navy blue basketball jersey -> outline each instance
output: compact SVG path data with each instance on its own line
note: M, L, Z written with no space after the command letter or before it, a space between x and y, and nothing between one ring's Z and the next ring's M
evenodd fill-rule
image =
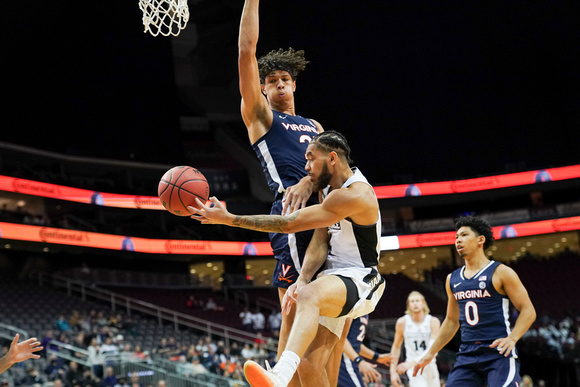
M301 117L284 114L273 110L273 120L272 125L268 132L252 145L261 163L270 189L276 198L288 187L296 184L306 175L305 166L306 162L305 153L310 140L318 133L318 129L312 120Z
M459 307L459 318L462 343L490 342L498 338L506 337L511 332L509 320L509 298L497 292L492 283L492 278L496 269L501 263L492 260L474 276L468 279L464 275L465 265L451 273L450 287Z
M357 364L355 364L349 359L347 355L343 353L342 355L339 373L338 386L345 387L363 387L365 386ZM346 339L347 339L357 353L360 353L361 345L365 337L368 323L368 315L365 315L353 320Z

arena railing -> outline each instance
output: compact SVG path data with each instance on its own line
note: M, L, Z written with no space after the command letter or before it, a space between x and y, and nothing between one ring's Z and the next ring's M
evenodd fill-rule
M38 273L38 280L39 286L49 286L66 291L67 295L80 297L84 301L89 299L101 301L109 304L113 312L122 309L126 310L127 315L138 312L156 319L161 327L165 323L172 324L175 331L179 331L180 327L189 329L224 340L226 345L230 346L232 340L244 344L252 344L257 340L263 340L263 337L248 332L182 313L153 304L96 287L92 287L84 282ZM277 340L271 340L264 345L265 349L275 352L277 351Z

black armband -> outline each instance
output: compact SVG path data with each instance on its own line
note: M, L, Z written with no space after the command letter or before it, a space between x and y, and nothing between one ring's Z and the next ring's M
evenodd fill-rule
M354 363L358 365L363 359L361 356L357 356L353 361Z
M379 357L379 353L378 352L374 352L374 354L372 360L374 362L376 362L377 361Z

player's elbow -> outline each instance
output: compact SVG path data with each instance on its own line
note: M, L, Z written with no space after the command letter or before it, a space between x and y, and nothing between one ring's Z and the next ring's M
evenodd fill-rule
M255 58L256 52L256 42L250 39L243 39L241 37L238 43L238 54L240 61L244 60L246 58Z

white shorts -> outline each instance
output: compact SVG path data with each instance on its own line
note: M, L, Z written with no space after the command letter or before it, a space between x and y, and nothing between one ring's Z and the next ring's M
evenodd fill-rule
M351 267L351 268L328 269L321 272L318 277L326 275L335 275L348 278L353 281L358 293L358 299L352 308L345 314L339 317L327 317L323 316L319 317L319 323L324 326L340 338L347 317L356 318L371 313L375 308L383 294L386 282L376 269ZM371 271L374 275L370 275Z
M422 374L419 374L415 377L413 377L413 367L406 371L406 373L409 379L409 387L440 387L440 377L435 359L424 368Z

